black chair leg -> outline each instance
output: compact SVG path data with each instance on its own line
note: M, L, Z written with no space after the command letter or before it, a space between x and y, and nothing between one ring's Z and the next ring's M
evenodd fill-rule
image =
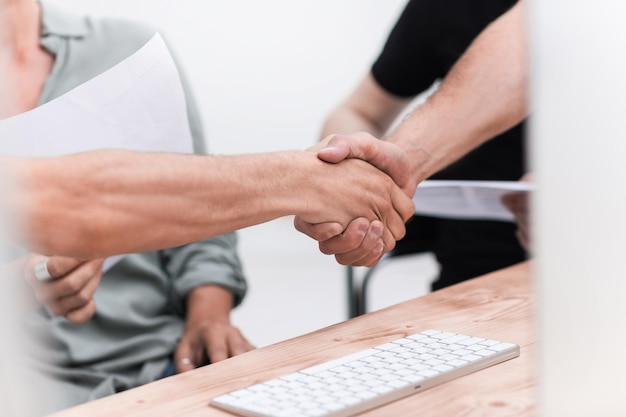
M355 273L355 268L347 265L346 270L348 302L348 318L353 318L361 315L367 313L367 287L374 273L379 266L388 261L390 254L387 254L382 257L378 264L368 269L363 276L359 278Z

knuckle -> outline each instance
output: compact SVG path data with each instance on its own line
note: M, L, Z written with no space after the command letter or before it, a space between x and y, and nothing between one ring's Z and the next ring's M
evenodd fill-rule
M63 275L65 271L61 271L60 266L56 263L54 262L53 258L49 258L49 259L46 264L46 267L51 276L55 277L59 277Z
M87 272L90 276L94 276L100 273L101 271L101 263L99 262L92 262L87 265Z
M345 255L339 254L340 255L335 255L336 262L340 264L341 265L348 266L346 265L351 265L350 259L348 259ZM358 266L360 265L356 265L354 266Z
M91 292L90 291L82 290L75 295L74 298L77 302L79 302L84 305L88 303L92 298Z
M79 280L77 276L73 275L64 279L64 289L66 293L75 293L81 290L82 284L81 280Z
M56 302L49 302L45 304L48 309L54 314L58 316L62 316L66 313L66 309L62 308L60 304Z
M406 235L406 228L405 228L403 223L402 223L396 227L394 233L393 232L394 238L395 238L393 243L395 247L395 241L397 241L403 239Z
M332 255L333 253L333 251L330 242L322 242L320 243L319 244L319 249L322 254L328 255Z
M83 324L87 322L93 315L96 310L89 307L83 309L75 310L67 314L66 318L70 321L76 324Z

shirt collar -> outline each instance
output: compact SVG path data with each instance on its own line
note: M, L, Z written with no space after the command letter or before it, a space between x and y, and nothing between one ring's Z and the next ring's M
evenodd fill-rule
M61 10L52 4L45 1L41 1L42 11L42 37L53 35L67 37L82 37L88 34L88 26L86 18Z

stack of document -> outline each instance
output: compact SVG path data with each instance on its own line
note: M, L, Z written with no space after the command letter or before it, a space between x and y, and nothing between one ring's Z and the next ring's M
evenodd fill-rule
M513 221L513 216L503 205L501 201L504 195L514 193L528 193L534 189L533 183L521 181L472 181L450 180L426 180L419 184L413 199L415 204L416 214L428 216L457 219L482 220Z

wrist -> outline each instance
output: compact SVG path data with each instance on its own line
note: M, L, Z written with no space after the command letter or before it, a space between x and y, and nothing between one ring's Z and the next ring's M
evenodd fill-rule
M230 291L222 287L215 285L204 285L195 288L188 293L187 300L187 318L186 316L187 327L193 326L205 322L230 322L230 313L233 302L233 296Z

